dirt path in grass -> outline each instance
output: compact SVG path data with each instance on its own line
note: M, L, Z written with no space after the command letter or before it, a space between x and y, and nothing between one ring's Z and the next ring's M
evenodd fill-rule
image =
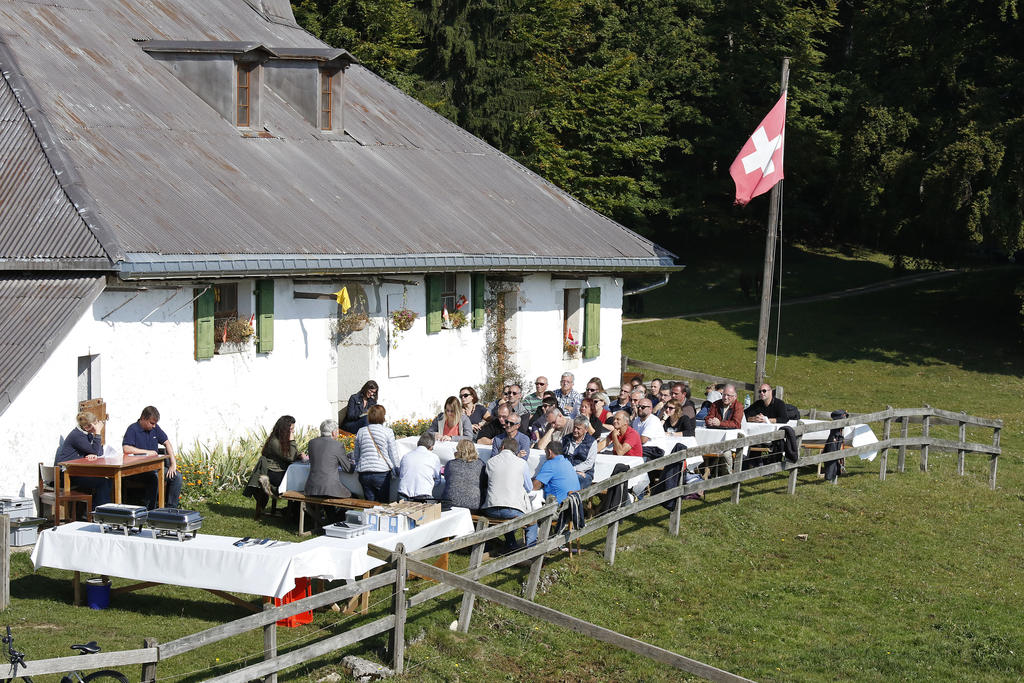
M932 280L947 278L961 273L961 270L944 270L901 277L830 293L795 298L782 302L783 306L811 303L838 299L916 284ZM760 309L760 304L735 307L657 318L626 319L622 321L623 325L644 323L670 319L679 319L704 317L741 312L756 311Z

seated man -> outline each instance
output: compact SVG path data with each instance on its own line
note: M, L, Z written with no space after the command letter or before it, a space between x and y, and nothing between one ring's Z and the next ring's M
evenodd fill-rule
M630 398L631 386L625 386L619 389L618 397L616 401L607 406L608 410L613 414L621 410L628 412L632 412L632 407L630 404Z
M697 409L691 398L689 385L685 382L674 382L670 388L670 397L678 401L681 406L681 414L696 419Z
M320 424L320 436L310 440L308 447L308 454L310 470L304 490L305 495L319 497L351 498L352 494L340 481L339 468L347 473L353 472L353 462L338 439L339 427L337 421L329 419Z
M550 496L555 496L556 502L561 503L571 492L579 490L579 479L573 467L563 455L562 445L559 441L546 444L545 451L546 459L538 470L536 476L533 480L533 489L538 490L543 489L545 500Z
M163 444L166 454L165 476L167 480L165 491L165 507L179 508L179 499L182 486L182 475L178 472L174 449L169 438L158 425L161 413L153 406L147 406L143 410L138 421L128 427L123 438L122 445L124 455L158 455L158 447ZM146 508L153 509L158 505L158 472L148 472L136 476L144 479L146 483Z
M705 419L705 426L709 428L728 429L738 429L742 428L743 410L736 400L737 395L735 387L731 384L726 384L723 390L722 398L711 404Z
M643 456L640 435L630 427L628 414L624 411L619 411L614 414L612 421L612 429L610 433L611 448L613 453L620 456L626 455L639 457Z
M536 441L547 427L548 421L548 414L552 408L557 407L558 403L554 397L552 392L547 392L543 400L540 406L530 419L528 423L524 423L521 427L521 431L525 432L530 437L532 441Z
M547 413L547 422L542 432L538 438L535 447L539 450L543 450L550 443L561 443L562 439L571 431L572 422L566 415L560 407L553 405Z
M68 434L56 455L54 464L58 465L62 462L83 458L95 460L103 453L103 446L100 434L104 425L92 412L80 412L77 416L77 427ZM105 477L95 477L73 476L70 481L73 487L91 490L93 507L111 502L112 479ZM59 472L55 472L54 487L62 486Z
M772 388L769 384L765 383L759 387L759 399L746 408L744 412L748 422L771 423L785 424L788 420L787 411L784 401L775 400Z
M515 450L518 445L509 439L500 452L486 462L487 484L487 491L482 512L486 516L493 519L508 520L522 516L532 509L527 494L534 489L526 460L518 456ZM525 535L526 545L535 545L538 535L538 528L536 524L530 524L526 529ZM517 548L514 531L506 533L506 548L511 551Z
M671 398L671 389L672 383L666 382L661 388L657 398L657 402L654 407L654 414L660 419L665 419L664 410Z
M577 414L582 397L580 393L573 389L574 381L574 375L570 372L564 372L560 379L560 388L555 390L554 394L560 408L567 414L573 417Z
M415 449L403 456L400 465L400 473L398 489L399 500L410 500L420 502L432 502L434 486L443 480L440 473L441 466L439 457L432 452L435 442L434 432L423 432L419 438Z
M506 434L496 436L493 441L491 456L492 457L501 451L506 440L513 440L517 445L516 454L525 459L528 457L530 448L530 438L518 431L521 424L521 419L519 415L511 415L504 421Z
M589 433L588 426L589 419L581 415L573 421L571 433L564 436L561 443L564 455L574 469L579 480L579 489L585 488L593 482L594 470L598 448L598 443L594 436Z
M476 443L483 445L491 445L495 437L504 435L505 431L505 421L508 419L510 412L509 406L502 404L495 409L495 413L493 417L483 425L477 434Z
M641 444L647 444L651 439L664 437L665 434L662 422L653 413L653 407L650 398L645 396L636 402L637 410L637 415L633 420L631 426L640 436Z
M726 384L723 389L723 397L710 405L705 422L706 427L716 429L740 429L742 425L743 413L742 407L737 401L735 387L731 384ZM704 459L714 474L732 474L733 456L728 452L718 456L708 456Z
M535 388L535 392L527 395L522 398L522 403L528 414L532 416L533 412L539 408L548 385L547 378L543 376L538 376L534 384Z

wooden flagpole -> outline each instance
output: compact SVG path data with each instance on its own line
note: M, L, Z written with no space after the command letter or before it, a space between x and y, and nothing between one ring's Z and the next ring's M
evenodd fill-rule
M766 361L766 350L769 332L773 278L775 266L776 237L778 229L778 219L781 197L782 179L771 189L763 275L762 280L762 290L755 370L755 391L764 382ZM789 69L789 58L783 58L780 83L780 97L788 89Z

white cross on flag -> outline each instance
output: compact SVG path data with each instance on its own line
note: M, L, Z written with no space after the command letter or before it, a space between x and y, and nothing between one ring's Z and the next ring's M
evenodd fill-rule
M736 204L746 205L752 198L768 191L778 182L783 179L783 151L786 105L786 92L759 125L753 134L747 141L730 167L730 173L736 185Z

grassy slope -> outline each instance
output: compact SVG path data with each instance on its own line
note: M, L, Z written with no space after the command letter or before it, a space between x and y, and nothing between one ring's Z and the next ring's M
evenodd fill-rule
M581 558L555 557L545 565L540 603L758 680L1015 680L1024 676L1024 591L1022 529L1024 419L1020 414L1024 367L1009 294L1014 273L974 274L885 294L785 309L778 367L768 361L773 383L785 385L788 399L799 406L867 411L885 406L931 405L1004 419L998 491L988 491L983 457L969 457L967 477L955 477L953 455L932 453L930 474L917 472L917 453L909 454L907 473L878 482L877 463L850 462L850 474L835 487L821 484L813 474L803 475L795 498L786 495L782 477L745 487L740 506L731 505L725 492L711 494L707 503L688 502L679 539L666 534L667 513L653 511L622 526L616 564L611 568L602 561L603 534L586 538ZM459 602L451 598L412 611L407 631L409 680L680 680L674 671L480 601L468 637L446 631ZM110 649L138 647L144 635L165 641L245 614L200 591L165 587L115 599L114 608L103 613L70 608L67 573L45 570L33 574L24 554L14 558L11 609L2 616L20 633L19 644L35 658L59 655L68 643L96 637ZM625 326L624 352L634 357L739 377L752 373L754 327L746 314L713 319L668 321ZM255 528L248 517L249 502L233 493L204 508L209 533L295 538L276 522ZM160 677L204 671L178 680L200 680L241 653L259 651L261 640L255 633L160 665ZM283 680L315 680L334 667L335 658L326 658L285 675ZM493 583L515 593L525 580L525 569L496 576ZM318 613L316 626L334 630L362 621ZM279 631L285 645L321 635L308 627ZM383 658L383 639L379 637L356 653ZM379 590L373 597L382 610L389 597ZM977 430L976 440L989 440L991 431ZM966 293L994 293L981 302Z

